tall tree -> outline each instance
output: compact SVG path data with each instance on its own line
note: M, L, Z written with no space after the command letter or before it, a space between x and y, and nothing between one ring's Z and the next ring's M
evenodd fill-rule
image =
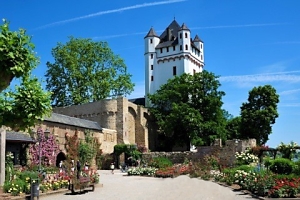
M0 103L0 125L8 126L15 130L23 130L34 125L37 120L42 119L44 115L48 114L51 110L50 97L50 93L43 91L42 87L37 78L31 77L31 72L37 65L39 61L34 52L34 45L31 41L31 37L27 35L25 29L19 29L19 31L9 31L9 24L5 19L4 22L0 27ZM14 78L19 78L20 84L15 89L4 91L10 84Z
M222 91L218 91L220 84L215 75L204 70L203 72L193 75L185 74L172 78L155 93L151 95L148 95L152 106L150 109L151 114L155 117L160 130L159 138L163 139L162 145L165 150L171 150L173 146L178 145L189 147L189 144L202 145L209 145L217 138L224 138L225 126L225 119L222 108L222 97L226 94Z
M58 43L56 47L52 49L52 54L54 58L54 63L47 62L48 69L46 74L47 80L46 88L52 92L51 100L54 106L61 106L76 105L99 100L112 96L126 95L132 93L134 85L131 81L131 75L127 73L127 68L123 60L119 56L114 54L106 42L95 42L90 39L77 39L70 36L70 40L66 44Z
M241 138L240 134L241 118L240 116L236 116L238 117L234 117L227 120L226 129L226 138L229 139L239 139Z
M276 92L275 88L270 85L263 86L255 87L249 92L248 102L242 104L241 109L241 138L254 138L257 140L257 144L260 145L264 144L268 141L268 137L272 132L272 126L275 122L276 118L278 117L277 106L279 102L279 96Z

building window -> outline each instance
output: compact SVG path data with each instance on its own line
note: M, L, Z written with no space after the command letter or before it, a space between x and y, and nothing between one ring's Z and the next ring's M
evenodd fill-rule
M193 70L193 75L197 74L196 73L196 70L194 68Z
M154 77L152 75L151 77L151 81L154 81Z
M153 65L151 65L151 70L153 70Z
M163 53L163 48L161 48L160 51L160 53Z
M176 49L175 45L174 47L173 45L173 51L177 50Z
M151 59L153 59L153 54L151 54Z
M180 45L180 50L182 50L182 45Z
M182 37L182 33L180 33L180 40Z
M188 34L186 32L185 34L185 38L188 38Z
M150 41L151 45L153 42L153 40L151 38Z
M176 76L176 66L174 66L173 69L173 75Z
M201 53L201 60L203 60L203 55Z
M169 52L169 47L165 48L167 49L167 52Z
M200 47L202 50L203 47L201 43Z
M185 50L188 50L188 45L185 45Z

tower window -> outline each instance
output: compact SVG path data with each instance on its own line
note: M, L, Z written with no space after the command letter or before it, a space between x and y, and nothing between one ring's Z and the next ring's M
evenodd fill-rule
M153 43L153 39L150 39L150 43L152 44Z
M201 60L203 60L203 55L201 53Z
M182 45L180 45L180 50L182 50Z
M153 59L153 54L151 54L151 59Z
M188 50L188 45L185 45L185 50Z
M188 36L187 32L186 34L185 32L185 38L189 37Z
M151 81L154 81L154 77L152 75L151 77Z
M160 51L160 53L163 53L163 48L161 48Z
M201 43L200 47L202 50L203 47Z
M180 40L182 37L182 33L180 33Z
M177 50L176 49L175 45L174 47L173 45L173 51Z
M167 49L167 52L169 52L169 47L165 48Z
M151 65L151 70L153 70L153 65Z
M174 66L173 69L173 75L176 76L176 66Z

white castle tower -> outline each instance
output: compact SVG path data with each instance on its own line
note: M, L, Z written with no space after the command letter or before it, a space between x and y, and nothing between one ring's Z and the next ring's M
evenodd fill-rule
M180 75L184 73L194 74L200 72L202 72L204 64L204 48L203 43L197 35L192 40L190 31L184 23L181 27L174 19L171 23L159 37L156 33L152 27L144 38L145 46L145 102L146 106L149 106L149 103L147 99L147 93L153 94L159 89L161 85L166 84L168 79L172 78L177 75Z

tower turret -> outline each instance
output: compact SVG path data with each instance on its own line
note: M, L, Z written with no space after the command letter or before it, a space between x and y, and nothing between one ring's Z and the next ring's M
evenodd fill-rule
M146 94L151 93L154 87L153 84L153 77L154 71L153 73L154 66L153 68L156 59L156 55L155 48L158 44L160 40L158 36L153 28L151 28L148 33L144 38L145 48L145 55L144 53L145 61L145 92ZM148 101L147 98L147 96L145 96L146 103Z
M184 52L189 52L190 50L191 44L190 35L190 31L187 26L183 23L183 26L182 24L181 28L179 32L178 31L179 37L180 50Z
M198 35L196 35L193 41L193 42L200 52L200 56L199 54L200 60L203 64L204 62L204 44L202 40L200 39Z

